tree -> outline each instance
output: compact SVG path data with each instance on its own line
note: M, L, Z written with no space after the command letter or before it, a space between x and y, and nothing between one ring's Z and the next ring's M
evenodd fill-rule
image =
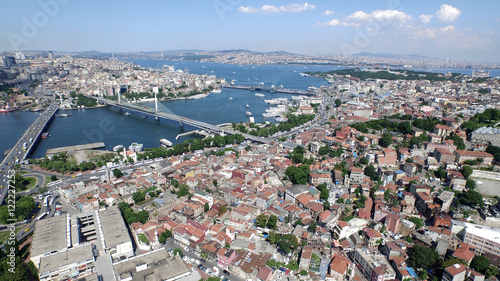
M267 227L271 229L276 229L277 227L277 222L278 218L274 215L271 215L268 220L267 223Z
M186 185L183 184L179 186L179 189L176 194L177 194L178 199L179 198L187 195L188 197L192 194L189 191L189 187Z
M324 211L325 210L329 210L331 206L329 202L327 201L323 202Z
M408 220L414 223L415 225L415 229L420 229L423 225L423 220L422 218L414 217L407 217L407 221Z
M388 133L384 133L380 139L379 141L379 145L383 147L387 147L391 145L393 141L392 136L392 135Z
M329 196L329 191L326 184L323 183L318 185L317 188L320 192L320 199L324 200L328 200Z
M341 100L337 98L336 100L335 98L335 102L334 100L336 107L339 107L342 103L342 101Z
M470 190L474 190L476 187L476 182L472 179L468 178L470 179L467 179L466 184L466 188Z
M173 252L173 255L178 255L182 257L183 257L183 251L179 248L175 248Z
M328 154L330 150L329 146L325 146L327 145L320 147L319 151L317 152L321 155L326 155Z
M170 230L166 230L166 231L161 233L158 239L159 242L163 244L164 242L165 244L166 240L172 236L172 234Z
M463 166L461 171L463 176L467 179L468 179L471 174L472 176L473 171L471 167L469 166L465 165Z
M215 187L217 188L218 186L218 181L215 179L212 181L214 186Z
M51 180L52 181L57 181L57 176L53 175L52 174L50 178Z
M145 223L146 223L149 218L149 213L147 211L143 210L138 213L137 212L137 217L138 221L144 224Z
M477 271L482 273L486 272L486 270L491 264L490 260L486 257L483 255L479 256L475 256L472 261L470 266L476 270Z
M113 175L117 178L119 178L123 176L123 174L120 169L115 168L113 171Z
M407 262L411 267L422 268L426 269L436 265L439 260L439 256L436 251L431 248L425 247L417 244L408 250L408 257Z
M204 212L207 212L209 209L210 208L208 203L205 203L204 206Z
M222 280L218 277L210 277L206 280L209 281L219 281Z
M219 209L218 214L219 216L222 215L227 212L227 207L225 206L221 206Z
M367 165L369 163L367 158L366 157L362 157L361 159L360 157L359 163L363 165Z
M145 200L145 192L141 190L138 191L134 193L133 192L132 198L136 204L137 204Z
M307 184L307 178L309 174L310 170L309 165L304 165L302 164L297 167L295 166L290 166L286 169L285 173L288 178L292 183L297 184Z
M473 190L468 190L468 191L464 193L460 193L458 196L459 203L463 205L468 205L472 207L474 207L477 205L481 207L482 209L484 206L483 198L480 193Z
M380 175L379 177L374 166L373 165L369 165L365 167L364 171L364 175L368 176L369 177L374 181L376 181L380 180Z
M303 276L307 276L308 274L309 273L305 270L301 270L299 273L299 275Z
M442 166L441 166L436 170L434 171L434 175L436 178L445 179L446 177L446 172Z
M317 227L317 226L316 222L311 223L308 227L308 231L314 233L316 231Z
M500 162L500 147L496 146L493 146L491 145L486 148L486 152L492 154L494 156L494 160L497 162Z
M259 227L265 228L267 223L268 217L264 214L259 214L256 219L256 225Z
M468 263L464 260L453 256L449 256L444 260L443 260L441 264L441 268L446 268L455 264L462 264L466 266L468 266Z

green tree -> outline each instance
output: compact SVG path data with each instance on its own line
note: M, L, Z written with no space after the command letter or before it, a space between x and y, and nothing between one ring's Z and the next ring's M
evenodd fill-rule
M470 179L467 179L466 184L466 188L470 190L474 190L476 187L476 182L472 179L468 178Z
M379 141L379 145L383 147L387 147L391 145L393 141L392 136L392 135L388 133L384 133L380 139Z
M256 219L256 225L259 227L265 228L267 223L268 217L264 214L259 214Z
M218 277L210 277L206 280L209 281L219 281L222 280Z
M455 264L462 264L466 266L468 266L468 262L467 262L464 260L453 256L449 256L444 260L442 261L441 266L442 269L446 268Z
M439 262L440 258L436 251L431 248L425 247L417 244L408 250L408 257L407 262L411 267L427 269L435 265Z
M119 178L123 176L123 173L120 171L122 170L120 170L116 168L116 169L113 170L113 173L116 178Z
M316 222L311 223L308 227L308 231L314 233L316 231L317 227L317 226Z
M323 183L318 185L317 188L320 192L320 199L324 200L328 200L329 196L329 191L326 184Z
M422 218L414 217L407 217L407 221L408 220L414 223L415 225L415 229L420 229L423 225L423 220Z
M468 179L471 174L472 176L473 171L471 167L469 166L465 165L463 166L461 171L463 176L467 179Z
M329 146L325 146L327 145L320 147L319 151L317 152L321 155L326 155L328 154L330 150Z
M166 230L166 231L161 233L158 239L159 242L163 244L167 241L166 240L172 236L172 234L170 230Z
M483 255L479 255L481 256L475 256L472 261L470 266L475 270L484 274L486 271L486 269L490 267L491 263L489 259Z
M51 175L50 179L52 180L50 181L57 181L57 176L55 175Z
M474 207L477 205L482 208L484 207L483 197L480 193L473 190L468 190L468 191L464 193L460 193L458 196L459 203L463 205L468 205L472 207Z
M145 199L145 192L141 190L138 191L134 193L133 192L132 198L136 204L143 202Z
M143 210L138 213L137 212L137 217L138 221L144 224L145 223L146 223L149 218L149 213L147 211Z
M179 248L175 248L173 252L173 255L178 255L182 257L183 257L183 251Z
M270 229L276 229L277 227L277 222L278 218L274 215L271 215L268 220L267 223L267 227Z
M303 276L307 276L308 274L309 273L305 270L301 270L299 273L299 275Z
M324 211L325 210L329 210L331 206L329 202L327 201L323 202Z
M204 206L204 212L207 212L210 208L208 203L205 203Z
M189 187L186 185L183 184L179 186L179 190L177 192L177 194L176 192L178 198L185 196L186 196L190 197L191 193L189 191Z
M369 176L372 181L376 181L380 180L380 176L378 175L376 170L374 166L373 165L369 165L365 167L364 171L364 175Z
M445 179L446 177L446 172L442 166L441 166L436 170L434 171L434 175L436 178Z
M218 215L220 216L227 212L227 208L226 206L222 206L220 207L219 208Z
M288 178L292 183L297 184L307 184L307 180L310 170L309 166L307 165L299 165L298 167L294 166L290 166L286 169L285 173Z
M341 100L337 98L336 100L335 98L335 102L334 100L336 107L339 107L342 103L342 101Z
M361 159L360 157L359 163L363 165L367 165L369 163L367 158L366 157L362 157Z

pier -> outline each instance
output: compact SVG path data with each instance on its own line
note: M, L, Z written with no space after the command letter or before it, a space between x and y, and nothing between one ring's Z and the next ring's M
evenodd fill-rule
M103 142L99 142L97 143L93 143L81 145L70 146L48 149L46 153L48 155L52 155L57 154L63 152L75 151L82 150L86 150L100 148L105 148L105 143Z

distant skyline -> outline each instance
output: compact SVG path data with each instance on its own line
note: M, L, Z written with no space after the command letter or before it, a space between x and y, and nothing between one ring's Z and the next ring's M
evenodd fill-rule
M500 1L436 0L409 1L401 0L375 1L371 0L341 1L263 1L222 0L168 1L161 0L139 1L126 0L122 1L77 1L71 0L7 1L3 0L0 21L0 51L37 50L123 52L156 51L183 49L200 49L210 51L233 49L244 49L263 52L283 51L307 55L345 55L364 52L406 55L410 54L462 61L500 63L500 17L497 12L500 8Z

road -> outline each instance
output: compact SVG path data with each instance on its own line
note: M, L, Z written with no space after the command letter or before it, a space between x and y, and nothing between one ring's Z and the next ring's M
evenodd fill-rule
M57 101L53 101L45 111L33 122L6 156L0 164L0 205L2 205L9 188L9 179L13 174L14 166L20 163L27 157L36 141L39 137L46 124L53 115L56 110L57 112L58 105Z

